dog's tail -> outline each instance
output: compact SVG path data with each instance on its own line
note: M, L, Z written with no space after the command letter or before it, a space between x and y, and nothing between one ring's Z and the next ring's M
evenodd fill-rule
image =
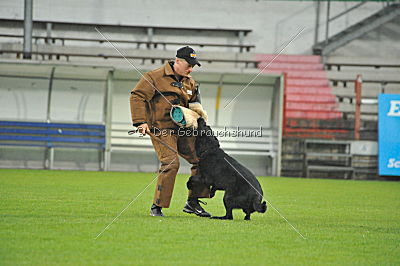
M266 201L261 202L261 200L258 200L254 202L253 206L255 210L256 211L260 213L265 213L267 209Z

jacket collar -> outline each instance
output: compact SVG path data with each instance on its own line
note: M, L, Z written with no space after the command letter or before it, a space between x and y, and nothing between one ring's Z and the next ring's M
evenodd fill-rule
M164 66L164 74L167 76L172 76L170 75L174 76L175 74L173 69L171 65L169 64L174 62L172 61L167 61Z
M164 75L169 76L175 76L175 73L170 63L174 64L174 61L170 60L172 61L167 61L164 66ZM188 77L182 77L185 78L191 78L191 75L186 76Z

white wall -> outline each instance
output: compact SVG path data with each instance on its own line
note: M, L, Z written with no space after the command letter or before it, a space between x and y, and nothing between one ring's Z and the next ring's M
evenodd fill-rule
M70 121L92 123L102 123L104 120L104 96L106 84L107 69L96 69L88 67L67 67L57 66L55 69L51 95L50 118L51 121ZM29 120L46 121L47 117L47 106L51 65L37 65L9 64L5 63L0 65L0 73L5 76L0 76L0 120Z
M285 1L223 0L219 1L209 0L198 1L190 0L177 0L173 1L155 0L117 0L113 1L95 0L33 0L34 4L33 18L37 20L48 20L74 22L103 23L141 25L150 25L192 27L248 28L253 29L252 33L245 38L247 42L256 45L256 52L263 53L279 52L281 46L304 27L306 28L302 35L286 48L285 53L292 54L304 54L311 53L311 47L314 41L315 13L315 3L310 1ZM366 4L335 21L331 26L329 33L333 34L362 19L382 8L384 4L375 2ZM0 5L0 18L23 18L23 0L1 0ZM360 2L331 2L331 16L335 15ZM320 40L324 38L324 27L326 2L322 2L321 7L321 17Z

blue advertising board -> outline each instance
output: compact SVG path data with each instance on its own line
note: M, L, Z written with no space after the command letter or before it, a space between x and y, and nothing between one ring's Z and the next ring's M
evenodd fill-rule
M379 111L378 120L379 140L378 138L379 146L379 175L385 175L400 176L400 94L393 95L391 94L379 94Z

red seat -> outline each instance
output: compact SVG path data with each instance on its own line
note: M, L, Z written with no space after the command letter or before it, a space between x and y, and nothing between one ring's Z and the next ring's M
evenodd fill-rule
M342 113L337 110L336 98L332 92L328 81L326 72L323 67L320 56L296 55L281 55L277 56L273 54L260 54L255 57L262 62L257 67L265 73L286 73L285 101L285 118L304 119L341 119ZM291 129L285 126L285 134L294 134L298 132L300 137L302 133L308 136L310 132L303 131L299 128ZM326 133L323 129L313 129L312 134L321 135Z
M294 94L298 94L315 95L317 94L330 95L334 96L330 87L320 86L322 87L316 87L296 86L287 86L285 92L287 95Z

